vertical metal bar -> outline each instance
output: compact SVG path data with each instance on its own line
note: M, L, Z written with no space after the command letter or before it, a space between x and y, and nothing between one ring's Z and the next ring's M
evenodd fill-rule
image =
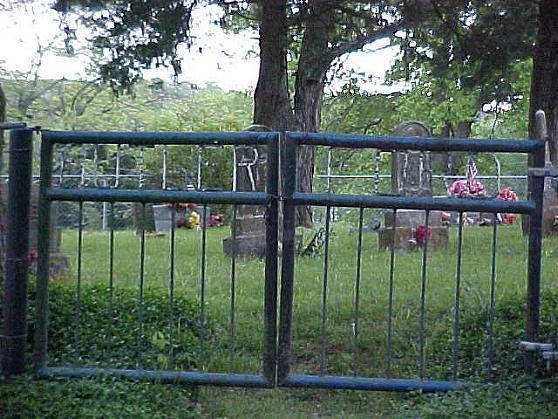
M168 151L166 146L164 146L163 149L163 163L162 172L163 170L162 177L162 182L161 186L164 191L167 187L167 167Z
M390 267L389 274L388 297L388 307L387 330L387 364L386 373L387 377L390 377L393 354L393 310L394 288L394 279L396 235L397 213L397 209L393 209L393 219L391 233L392 240L390 250Z
M237 150L236 146L233 146L233 163L232 182L232 191L236 191L237 189L237 157Z
M458 376L458 359L460 324L460 306L461 284L462 249L463 239L463 212L459 212L458 238L457 249L456 272L456 281L454 307L454 314L452 336L452 372L453 380L457 380Z
M496 212L493 216L492 253L491 267L490 288L490 297L487 327L487 379L490 380L493 378L493 332L495 316L495 296L496 274L496 262L497 240L497 230L498 218Z
M108 337L107 342L109 353L112 349L113 332L114 314L113 304L114 292L114 259L115 251L114 253L115 245L114 222L114 202L110 202L110 216L109 221L110 225L109 236L109 300L108 304L109 312L108 333Z
M145 203L141 203L141 214L140 243L140 255L139 290L137 310L138 315L137 318L137 335L136 358L136 368L140 369L142 364L143 332L143 307L144 291L145 269Z
M229 319L230 323L229 330L229 341L230 361L230 365L232 369L235 353L235 337L236 333L235 326L235 307L236 285L236 255L237 251L236 240L236 227L237 205L234 205L232 214L231 227L232 249L231 256L230 279L230 298Z
M279 134L274 138L269 140L267 146L267 159L266 190L269 200L265 213L266 233L265 266L264 309L265 316L264 333L264 375L269 383L276 384L277 354L277 274L278 270L279 210L279 146L280 138Z
M48 319L48 294L49 272L50 234L51 210L51 203L46 195L51 186L52 180L53 148L53 144L48 140L43 137L41 140L41 155L40 184L38 214L38 254L36 296L36 326L34 344L34 371L36 375L42 369L46 367L47 361Z
M285 151L284 160L284 170L285 176L282 177L283 193L284 204L283 209L283 246L280 300L280 321L277 378L279 384L288 377L290 369L290 357L292 330L292 316L295 260L295 211L296 207L292 200L292 196L296 189L296 156L297 146L296 142L288 137L288 135L282 135L284 145L281 149Z
M108 204L107 202L103 202L102 205L102 231L106 231L108 226L107 223L107 218ZM107 187L107 179L103 180L103 187Z
M121 148L120 150L121 145L119 144L118 143L116 150L115 174L115 177L114 188L118 188L120 183L120 156Z
M94 147L94 151L93 162L94 169L93 173L94 179L94 186L98 188L98 164L99 166L98 157L98 151L99 145L95 143Z
M145 161L144 150L144 146L140 146L140 154L139 175L139 189L144 188L145 184Z
M537 341L539 332L540 283L541 271L542 245L542 230L544 187L544 177L530 177L530 182L529 199L536 203L536 210L529 217L529 239L528 262L527 287L527 302L526 339L529 341ZM544 112L538 111L535 115L537 130L541 134L537 137L543 141L547 142L546 129L546 124ZM533 167L544 167L545 163L545 150L546 146L528 157ZM524 369L527 374L533 374L535 366L535 352L526 352L524 359Z
M169 265L169 300L170 308L169 331L169 363L173 369L175 367L174 342L175 314L174 292L175 284L175 227L176 219L175 221L176 206L173 206L171 210L171 224Z
M419 378L424 379L425 355L424 351L425 341L425 320L426 296L427 274L427 256L428 240L429 218L430 212L428 209L425 214L425 229L424 240L422 246L421 284L420 305L419 334Z
M320 355L320 375L324 375L326 371L326 356L327 334L326 326L327 318L327 297L329 273L329 242L330 230L331 208L327 205L326 212L325 233L324 256L323 278L322 287L321 319L321 332Z
M0 338L1 358L0 372L6 376L23 373L25 368L25 351L27 332L27 300L29 237L29 223L32 169L32 146L33 132L28 129L11 130L9 148L9 181L6 234L6 275L4 281L3 320L3 334Z
M79 201L79 209L78 216L79 220L77 246L77 274L76 291L75 314L75 338L76 364L79 360L81 351L81 293L82 271L83 247L83 226L84 222L83 215L83 201Z
M207 229L206 227L207 205L203 204L202 210L201 231L201 237L200 272L200 333L201 337L200 344L200 365L202 369L205 369L206 354L205 353L205 337L206 339L205 329L206 325L205 320L205 302L206 280L206 238Z
M58 184L59 186L63 186L64 173L65 165L65 152L63 151L60 152L61 157L60 162L60 167L59 180Z
M202 185L203 155L203 148L202 146L198 146L197 163L197 190L201 190L202 189Z
M352 346L352 366L353 374L357 375L358 348L360 309L360 290L361 272L362 250L362 241L363 219L364 209L360 207L359 212L358 232L357 247L356 272L355 282L354 301L353 335Z

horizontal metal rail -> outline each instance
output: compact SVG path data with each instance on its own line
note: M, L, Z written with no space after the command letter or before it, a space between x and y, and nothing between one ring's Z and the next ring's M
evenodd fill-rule
M530 177L558 177L558 168L550 167L532 167L534 168L529 168L528 172Z
M433 392L446 392L463 388L465 387L465 383L454 381L447 381L404 379L374 378L360 377L333 376L291 375L281 382L281 387L298 387L309 388L332 389L369 390L382 391L394 391L398 392L421 391L426 393Z
M296 205L330 206L343 207L371 208L408 209L456 211L456 212L471 211L498 213L532 214L537 208L535 201L507 201L495 199L442 198L381 195L362 195L318 193L303 193L297 192L292 195L292 202Z
M124 144L133 146L136 145L194 145L209 146L232 145L265 145L271 140L277 138L278 133L274 132L153 132L107 132L85 131L56 131L42 130L42 140L62 144Z
M389 174L381 174L377 175L373 174L363 175L350 174L342 175L337 175L319 174L314 176L317 178L324 179L331 179L335 180L340 179L374 179L378 178L383 179L391 179L393 175ZM480 175L475 178L481 180L527 180L529 176L525 175L503 175L499 176L495 175ZM466 179L466 175L432 175L432 179L450 179L455 180ZM558 172L553 176L558 176ZM538 174L535 174L531 176L538 176ZM538 171L533 173L539 173Z
M545 145L544 141L534 140L496 140L462 139L456 138L452 139L431 137L411 137L379 136L344 134L322 133L288 132L288 139L296 142L300 145L311 145L347 148L376 148L384 151L399 150L416 150L440 152L458 151L469 152L493 152L516 153L530 153L544 150Z
M272 198L266 192L249 192L185 191L154 190L136 189L110 189L94 188L80 189L52 188L46 191L46 198L51 201L112 202L139 202L150 203L154 202L169 203L188 203L211 204L231 204L264 205L268 204Z
M161 383L174 383L179 384L227 386L234 386L268 388L273 387L273 383L268 382L262 375L244 374L234 374L199 372L165 371L116 369L88 368L47 367L41 369L36 372L36 378L53 378L57 377L78 378L93 378L101 376L109 376L137 380L151 381Z

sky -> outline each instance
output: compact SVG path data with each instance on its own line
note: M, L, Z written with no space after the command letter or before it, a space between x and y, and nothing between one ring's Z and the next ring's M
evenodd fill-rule
M86 45L82 40L89 35L85 28L77 26L78 41L75 55L71 57L57 54L48 46L64 51L64 45L59 14L47 7L51 1L37 0L14 10L2 11L2 6L9 5L10 0L0 0L0 65L9 71L29 72L36 60L39 46L46 50L39 71L40 78L50 79L83 79L88 77L86 70L86 55L80 52L80 45ZM259 61L257 32L247 31L237 34L225 33L219 26L210 23L219 19L221 12L218 6L203 6L196 9L193 16L192 31L194 42L191 49L182 48L178 51L182 59L183 74L179 76L178 82L187 82L202 87L213 84L218 86L224 90L253 91L257 81ZM363 52L353 53L344 58L344 68L364 73L370 79L361 86L366 90L372 92L383 92L395 90L394 87L383 86L384 75L395 59L398 51L396 47L387 47L387 41L379 41L367 47ZM157 69L145 72L144 78L160 78L168 81L172 81L172 69ZM339 81L332 84L331 89L337 89L343 83Z

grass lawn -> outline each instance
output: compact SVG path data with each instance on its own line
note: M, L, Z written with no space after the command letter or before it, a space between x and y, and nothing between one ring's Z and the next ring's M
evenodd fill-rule
M360 330L356 357L352 350L353 332L357 234L349 233L349 224L335 224L331 240L326 323L326 374L377 376L387 376L386 352L387 308L389 281L389 252L378 252L376 232L363 235L362 274L360 293ZM230 260L222 253L222 239L229 234L228 228L214 228L207 231L207 246L205 311L209 326L205 343L200 350L190 349L196 368L210 371L259 373L262 367L261 358L263 331L263 261L239 259L237 265L234 341L231 345L230 304ZM225 389L208 387L200 390L201 414L210 417L381 417L410 414L403 409L414 396L386 393L339 391ZM452 228L449 249L428 253L425 357L427 378L442 379L450 378L451 340L448 336L452 323L455 288L456 230ZM393 314L393 360L390 372L393 377L417 377L418 341L421 276L421 252L396 253ZM293 372L318 374L320 362L323 258L297 258L293 323ZM464 227L461 307L464 318L486 310L489 303L492 228ZM498 227L496 299L500 301L524 294L527 263L527 244L519 226ZM192 310L197 312L200 288L200 231L178 230L176 240L175 295L193 303ZM109 286L109 233L85 230L83 241L82 298ZM131 231L119 231L115 234L114 297L138 295L140 264L140 239ZM149 292L167 295L169 286L169 237L146 237L145 288ZM180 313L146 308L144 330L139 343L146 347L159 347L167 354L169 336L181 333ZM122 366L114 356L99 362L86 358L88 348L94 347L96 329L87 333L87 328L98 327L87 323L87 310L97 310L94 304L80 308L79 339L75 340L75 333L62 336L60 345L74 348L78 356L58 359L60 365L85 365ZM556 238L544 242L543 279L543 289L556 289L555 273L558 259ZM75 288L77 263L77 231L69 230L63 232L62 251L71 258L72 275L62 287ZM486 359L484 345L469 345L467 356L462 355L460 369L465 377L472 370L482 370ZM127 339L138 334L138 330L118 330L110 338L123 351L134 353L138 341ZM507 314L498 312L494 335L507 332L501 324ZM107 311L103 323L118 323L119 319ZM159 355L154 359L167 368L175 365ZM75 325L75 312L68 310L68 323ZM52 305L56 306L57 295L53 295ZM462 329L463 337L471 331Z

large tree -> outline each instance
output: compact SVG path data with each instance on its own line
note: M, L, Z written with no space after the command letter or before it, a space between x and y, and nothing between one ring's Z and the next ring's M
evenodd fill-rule
M265 125L277 130L294 130L317 131L320 127L322 98L327 74L334 61L342 55L358 50L378 39L392 35L406 24L410 24L421 16L422 4L426 0L388 1L290 0L248 0L244 1L218 0L228 15L252 18L259 32L260 62L259 76L254 98L254 123ZM145 2L140 0L103 2L79 0L59 0L54 6L59 10L79 10L85 22L95 27L98 34L93 40L94 45L103 50L109 58L100 67L101 76L118 92L125 91L140 78L142 70L153 65L169 65L177 72L183 70L176 53L179 43L189 43L190 18L193 7L199 3L195 0L187 1L162 0L154 2ZM305 146L299 153L299 189L305 191L311 190L314 159L314 148ZM308 226L312 225L311 214L307 207L299 210L299 223ZM290 76L289 67L294 67L294 81Z

